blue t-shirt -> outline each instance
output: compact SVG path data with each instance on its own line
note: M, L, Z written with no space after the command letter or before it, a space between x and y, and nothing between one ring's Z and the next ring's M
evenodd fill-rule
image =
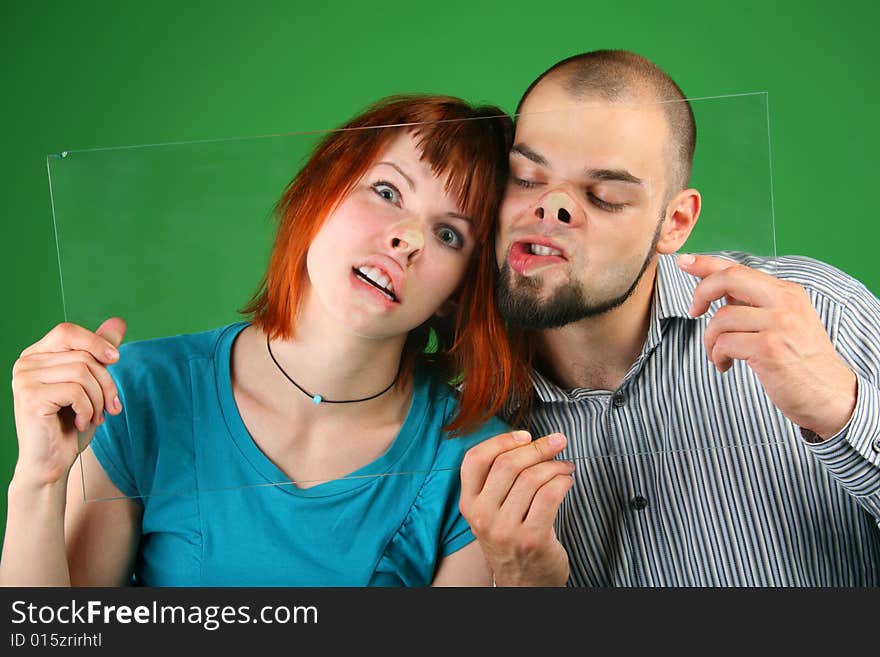
M397 437L381 457L346 477L302 489L288 483L289 478L261 452L247 431L233 398L230 365L232 343L247 323L241 322L208 332L130 343L122 347L119 361L109 369L119 388L123 414L107 417L90 446L115 486L144 505L141 533L132 583L151 586L418 586L430 585L439 560L475 540L459 509L460 463L467 448L509 428L495 417L473 434L450 439L441 430L456 411L455 390L424 372L416 372L411 406Z

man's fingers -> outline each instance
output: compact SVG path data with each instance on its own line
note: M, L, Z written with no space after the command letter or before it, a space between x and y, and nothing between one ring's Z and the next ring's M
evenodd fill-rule
M739 333L760 332L774 327L774 313L766 309L749 306L725 306L714 315L708 323L703 340L707 355L711 356L714 349L715 343L720 336L726 333Z
M731 367L733 360L740 360L748 362L752 358L762 355L762 351L765 347L765 341L759 333L723 333L715 342L710 358L718 367L720 371L725 371Z
M692 302L689 312L692 316L697 317L705 313L713 302L724 299L737 305L762 306L769 300L764 290L761 286L761 282L753 279L749 274L730 268L702 280L695 288Z
M677 264L683 270L693 275L703 278L731 267L738 266L736 262L715 256L691 254L680 254L677 259Z
M480 494L493 463L498 455L530 443L531 435L526 431L519 430L497 435L482 442L469 449L465 455L461 467L462 499L467 500Z
M106 339L76 324L66 322L56 326L42 339L22 352L21 358L37 353L52 352L60 352L72 350L87 351L97 360L103 363L114 363L118 357L118 352L115 344ZM112 337L120 336L118 323L112 323L111 327Z
M722 299L738 304L756 306L771 305L773 292L779 285L779 280L770 275L730 261L711 256L680 256L678 261L681 269L704 279L696 286L690 311L691 316L699 316L706 312L712 302ZM686 259L693 258L693 263Z

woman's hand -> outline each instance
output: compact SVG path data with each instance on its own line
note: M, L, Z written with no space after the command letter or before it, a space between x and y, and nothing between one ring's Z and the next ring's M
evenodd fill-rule
M497 586L565 586L569 575L569 564L567 552L557 538L554 529L554 521L561 503L573 484L574 463L554 458L564 449L566 438L561 434L552 434L533 441L526 431L514 431L493 437L473 447L466 453L461 469L462 490L459 509L470 525L494 574Z
M121 343L126 330L126 323L121 318L109 318L94 333L72 323L60 323L38 342L24 350L13 366L13 395L15 420L19 449L14 478L19 482L39 486L66 483L67 475L77 456L89 443L99 425L103 423L105 411L114 415L122 411L115 384L105 367L119 359L117 348Z

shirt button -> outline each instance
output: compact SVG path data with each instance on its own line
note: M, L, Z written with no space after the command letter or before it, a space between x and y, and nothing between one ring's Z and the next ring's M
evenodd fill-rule
M626 400L626 395L622 392L616 392L613 397L613 405L616 407L621 407L625 404Z
M876 439L873 443L872 448L873 446L874 451L880 453L880 439Z
M645 509L648 505L648 500L641 495L637 495L630 499L630 505L633 510L637 511L641 511Z

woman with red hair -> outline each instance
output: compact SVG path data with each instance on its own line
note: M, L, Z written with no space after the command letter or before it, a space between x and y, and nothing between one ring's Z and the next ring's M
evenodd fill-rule
M279 228L265 279L244 311L248 320L203 333L137 342L120 347L126 324L119 318L109 319L95 332L64 323L24 351L15 365L13 381L19 456L9 493L9 511L0 578L3 584L203 586L361 586L486 585L492 575L458 508L460 462L469 447L507 429L494 416L524 373L515 369L494 303L492 229L505 182L512 123L497 107L474 108L458 99L438 95L388 98L326 136L278 201ZM68 475L80 451L84 482ZM84 504L83 487L89 497L113 500Z

